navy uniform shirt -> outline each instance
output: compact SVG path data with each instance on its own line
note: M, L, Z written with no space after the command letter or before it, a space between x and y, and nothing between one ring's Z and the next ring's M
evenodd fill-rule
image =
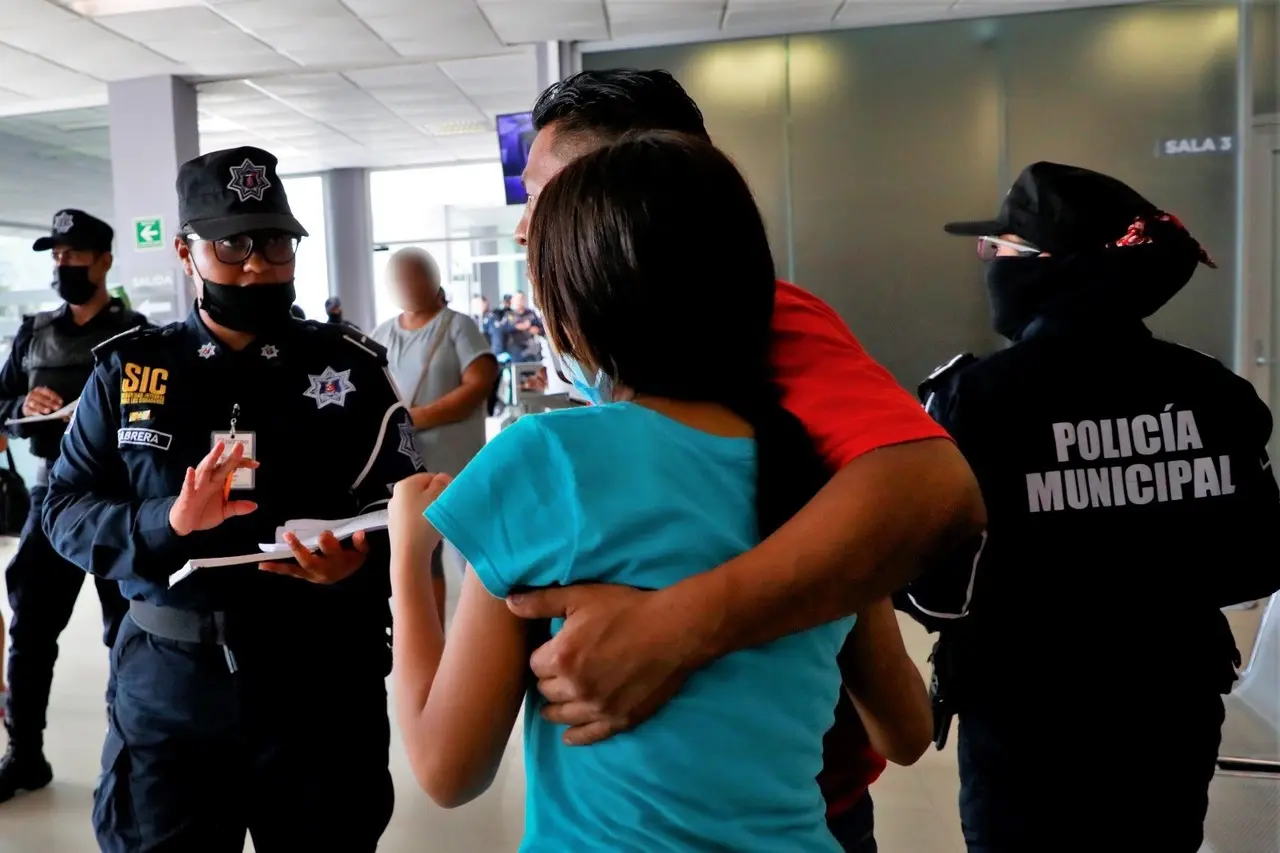
M284 614L312 609L349 611L364 600L372 611L385 610L389 590L385 534L369 536L375 550L357 574L337 584L324 586L259 571L256 566L203 569L169 589L168 577L192 558L256 553L260 544L276 541L276 528L293 519L342 519L385 505L396 482L422 469L410 419L387 373L384 349L347 327L293 320L278 335L261 337L242 352L233 351L214 339L194 310L184 323L130 332L103 344L95 352L98 364L82 396L52 475L42 523L58 553L96 576L118 581L126 598L199 611L231 610L251 604ZM238 406L237 433L254 433L254 458L260 462L252 489L233 491L232 498L256 501L259 509L247 516L230 519L214 529L179 538L167 521L188 467L195 467L212 448L214 432L228 432Z
M1251 385L1209 356L1153 337L1143 325L1074 327L1040 320L1015 345L982 359L962 355L941 368L920 387L927 409L952 434L978 478L988 510L989 528L982 548L926 573L898 601L929 628L944 630L959 623L977 658L1006 677L1019 667L1097 665L1086 651L1105 651L1114 661L1113 673L1094 671L1092 677L1129 676L1129 664L1140 661L1145 671L1154 655L1194 671L1198 659L1215 679L1234 650L1219 607L1267 596L1280 588L1280 561L1264 558L1280 525L1280 494L1266 454L1273 419Z

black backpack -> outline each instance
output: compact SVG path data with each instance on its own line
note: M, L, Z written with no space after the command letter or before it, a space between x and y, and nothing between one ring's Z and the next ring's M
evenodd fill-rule
M7 469L0 469L0 536L19 536L25 525L30 510L31 498L28 488L16 468L12 451L6 448Z

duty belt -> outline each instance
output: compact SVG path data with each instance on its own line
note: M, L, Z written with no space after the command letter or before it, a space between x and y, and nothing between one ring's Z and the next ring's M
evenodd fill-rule
M198 644L217 645L222 647L229 669L234 673L238 668L234 655L227 641L226 622L226 613L221 611L209 612L199 612L159 606L143 601L130 601L130 617L137 626L149 634L171 641Z

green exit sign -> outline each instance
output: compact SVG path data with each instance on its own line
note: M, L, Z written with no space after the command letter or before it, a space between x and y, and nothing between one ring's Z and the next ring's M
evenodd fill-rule
M163 244L162 217L142 217L134 219L135 249L142 250L160 248Z

